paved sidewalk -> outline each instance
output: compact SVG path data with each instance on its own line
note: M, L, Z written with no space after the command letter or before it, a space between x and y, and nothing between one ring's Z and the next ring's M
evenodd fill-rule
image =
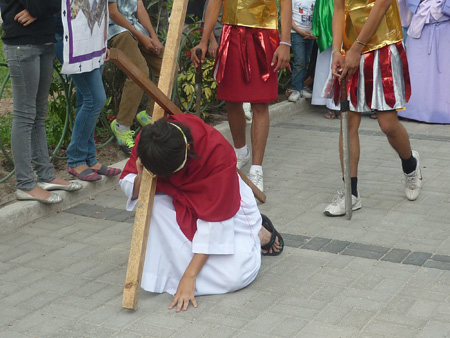
M323 110L301 103L295 104L281 103L281 110L294 112L273 117L264 167L266 203L260 205L261 211L268 215L285 238L286 249L280 257L264 257L261 271L256 280L246 289L227 295L198 297L198 307L179 314L167 309L172 297L166 294L156 295L141 291L138 311L121 309L122 290L126 270L134 213L124 211L125 198L114 181L104 182L98 195L94 186L64 206L64 210L48 209L41 218L23 215L11 222L14 212L0 209L0 337L322 337L450 337L450 170L450 127L405 122L414 149L420 151L425 184L419 199L411 203L404 195L400 161L380 131L377 122L366 117L362 119L359 185L363 208L353 213L352 220L325 217L322 212L336 191L342 188L337 148L339 121L323 119ZM26 214L36 212L33 205Z

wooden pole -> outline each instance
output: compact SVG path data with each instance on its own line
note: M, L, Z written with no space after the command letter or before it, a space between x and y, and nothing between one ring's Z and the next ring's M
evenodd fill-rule
M347 96L347 81L343 80L341 83L341 115L342 131L343 153L344 180L345 194L345 206L346 216L347 220L351 220L352 216L352 201L351 182L350 159L350 146L349 137L348 120L349 102Z
M140 290L151 217L156 186L156 178L153 178L144 171L141 183L139 197L136 209L136 213L132 237L128 264L122 302L122 308L137 310L138 304ZM171 18L163 57L158 87L165 96L170 96L172 92L176 71L178 68L177 61L177 57L180 46L181 37L185 19L188 0L174 0L171 14ZM165 111L171 103L159 101L155 100L156 102L153 114L153 121L164 117Z

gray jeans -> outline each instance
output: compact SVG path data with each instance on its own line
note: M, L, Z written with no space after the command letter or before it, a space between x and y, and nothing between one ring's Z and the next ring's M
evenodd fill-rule
M45 124L47 113L49 89L51 84L54 54L53 44L31 45L6 45L2 48L10 71L13 95L13 119L11 135L11 141L13 157L16 170L16 185L17 189L28 191L36 186L32 164L33 162L39 182L50 182L56 178L53 166L50 162L47 143Z

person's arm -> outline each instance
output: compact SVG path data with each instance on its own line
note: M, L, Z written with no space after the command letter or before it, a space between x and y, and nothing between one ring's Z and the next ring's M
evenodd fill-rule
M316 38L312 33L311 31L307 31L299 28L295 23L296 22L292 21L292 29L293 29L300 35L307 39L316 39Z
M344 63L344 59L341 53L342 44L343 40L345 16L345 0L334 0L334 9L332 21L332 34L333 38L332 47L332 74L337 77L339 77Z
M138 0L136 16L137 16L138 20L147 31L150 35L151 38L153 42L154 48L155 46L154 52L159 55L159 54L163 48L163 46L159 40L157 35L152 25L150 18L146 9L142 1L143 0Z
M204 62L205 56L207 51L208 41L210 37L218 18L221 9L223 4L223 0L210 0L206 11L204 24L202 36L200 43L198 45L191 49L191 59L195 68L197 66L200 60L196 57L195 50L199 47L202 51L202 63Z
M210 57L215 58L217 53L218 45L217 41L215 37L214 33L213 31L210 35L209 42L208 51L208 55L209 53Z
M108 2L109 15L112 20L117 24L122 27L126 29L146 48L150 50L154 50L156 48L153 43L153 40L148 36L139 32L120 12L118 9L116 2Z
M19 1L32 17L37 18L44 17L48 17L52 15L58 11L55 7L54 1L47 2L47 1L25 0L19 0ZM59 10L61 8L59 3Z
M181 310L186 311L189 305L190 301L196 309L197 305L194 295L196 284L196 279L201 270L207 261L210 255L196 253L191 260L182 277L179 284L174 298L169 307L171 309L176 306L176 312L180 312Z
M33 22L37 20L37 18L32 16L28 10L25 9L15 15L14 20L23 25L23 26L27 26L31 24Z
M363 26L357 38L350 48L347 52L344 62L344 67L342 73L341 78L345 76L349 80L359 67L360 57L362 53L364 46L371 38L376 31L380 23L386 12L391 5L393 0L376 0L375 4L370 12L367 20Z
M281 42L285 42L290 44L290 36L292 24L292 0L280 0L281 34ZM274 71L277 72L285 68L289 65L290 57L290 47L284 44L280 44L274 53L272 61L272 65L275 65Z

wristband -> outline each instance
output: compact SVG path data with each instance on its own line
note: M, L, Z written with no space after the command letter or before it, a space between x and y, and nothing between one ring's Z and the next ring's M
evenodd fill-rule
M360 40L356 39L355 42L356 42L363 46L366 46L366 43L361 42Z
M332 55L336 52L340 52L342 54L340 50L340 49L337 48L331 51L333 52L331 53Z
M280 45L285 45L291 47L291 43L290 43L284 41L280 41Z

